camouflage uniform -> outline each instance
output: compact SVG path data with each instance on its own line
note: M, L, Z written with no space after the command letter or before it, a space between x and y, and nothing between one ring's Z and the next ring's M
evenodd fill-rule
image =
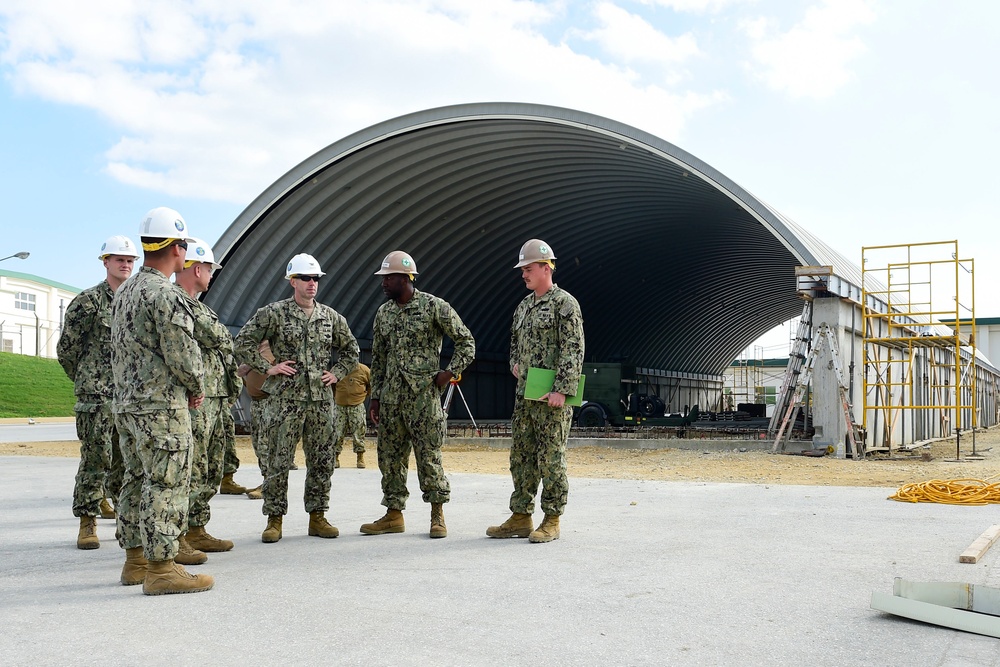
M373 325L372 367L371 371L372 399L380 402L378 429L378 461L382 475L383 505L392 510L403 510L409 494L406 483L411 446L416 459L418 479L424 503L447 503L450 497L450 486L442 468L441 449L445 428L445 418L441 402L441 391L433 381L440 368L443 334L454 340L455 348L448 370L457 376L472 362L475 352L475 342L470 331L446 301L415 289L411 298L403 307L391 300L379 307Z
M194 316L194 336L201 350L204 368L205 400L199 408L191 411L193 446L190 503L188 522L190 527L206 526L210 519L210 501L219 488L223 475L223 465L227 444L230 440L235 448L235 425L230 412L232 397L239 393L239 383L236 372L233 337L227 328L221 324L215 312L205 304L189 296L178 288L187 297Z
M336 384L334 396L336 455L341 453L344 439L351 437L353 444L353 452L358 453L365 453L365 437L367 426L364 402L371 390L369 367L359 363L355 370Z
M270 425L264 420L268 413L267 404L270 396L261 389L268 376L251 369L243 378L243 382L251 399L250 414L250 421L251 443L258 460L258 464L261 475L266 479L267 475L266 465L269 458L269 443ZM259 348L264 359L270 364L275 363L268 344L262 344Z
M143 546L145 557L150 561L173 560L178 550L177 538L186 525L188 512L192 441L188 397L204 395L202 356L194 336L194 316L188 299L158 270L144 266L118 289L112 304L112 366L114 377L114 409L119 429L125 473L118 510L118 538L121 547L127 549Z
M57 350L58 361L74 384L77 435L81 445L81 458L75 482L72 507L74 516L100 516L99 506L106 494L116 505L122 482L123 467L112 410L113 379L111 369L111 303L115 293L106 280L74 297L67 309Z
M551 408L546 402L524 399L525 380L529 367L556 369L553 391L567 395L576 394L584 356L584 336L582 315L576 299L555 284L542 297L536 298L533 293L524 298L515 311L511 332L511 371L517 364L518 378L512 424L513 440L510 455L510 467L514 488L510 501L510 509L513 513L530 514L534 512L534 500L540 481L543 487L539 505L545 514L559 516L564 512L568 494L565 451L572 418L572 407Z
M330 307L316 302L311 316L307 315L292 297L263 307L246 323L235 340L238 360L264 375L271 366L260 353L259 344L266 339L277 363L294 359L297 373L291 376L279 375L268 376L261 389L271 396L266 402L267 414L262 418L271 426L268 440L269 450L262 492L264 499L262 511L267 517L287 514L288 475L297 442L302 439L307 468L304 498L305 511L328 511L331 477L334 469L333 388L322 384L322 373L328 369L338 378L346 376L358 364L359 348L345 318ZM334 351L340 355L334 365Z
M239 396L239 390L237 393L229 396L230 400L230 404L228 408L224 410L223 417L225 424L223 431L225 438L223 445L224 449L224 454L222 470L222 476L228 475L232 476L238 471L240 464L236 449L235 428L235 420L232 414L231 410Z

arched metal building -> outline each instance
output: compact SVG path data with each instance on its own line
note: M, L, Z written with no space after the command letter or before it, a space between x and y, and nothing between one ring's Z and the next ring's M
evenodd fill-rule
M384 297L374 273L389 250L404 249L414 257L420 270L417 287L450 301L477 337L477 360L462 385L477 417L509 416L513 380L506 371L511 312L526 292L514 265L521 243L534 236L546 240L558 254L556 281L576 296L584 312L588 361L621 361L695 378L716 379L748 343L801 310L794 273L797 265L832 265L845 284L860 286L858 268L713 168L674 145L622 123L578 111L532 104L482 103L432 109L383 122L334 143L297 165L252 202L222 236L214 248L223 265L204 300L233 328L239 328L260 306L292 294L283 276L288 258L301 251L314 255L328 275L321 283L318 298L346 316L363 350L370 348L372 319Z

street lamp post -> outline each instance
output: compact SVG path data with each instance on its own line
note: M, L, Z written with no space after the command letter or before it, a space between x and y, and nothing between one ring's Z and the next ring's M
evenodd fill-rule
M0 258L0 262L1 261L12 258L25 259L29 258L30 252L22 251L6 257Z

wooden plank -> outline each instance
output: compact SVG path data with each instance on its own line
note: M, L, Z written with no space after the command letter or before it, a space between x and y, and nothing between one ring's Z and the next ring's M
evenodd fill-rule
M1000 525L993 525L988 529L978 538L959 556L959 563L970 563L975 564L985 553L1000 537Z

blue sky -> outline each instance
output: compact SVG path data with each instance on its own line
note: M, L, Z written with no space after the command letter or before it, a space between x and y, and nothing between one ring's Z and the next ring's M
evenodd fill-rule
M991 292L1000 279L996 155L1000 154L1000 106L996 63L1000 62L1000 3L908 0L645 0L469 3L464 0L300 2L190 0L170 3L6 0L0 7L0 184L5 210L0 222L0 257L27 249L29 260L6 259L1 266L86 288L104 276L96 255L104 238L120 232L134 237L143 212L163 204L181 211L195 234L213 243L256 195L306 157L354 131L406 113L448 104L491 101L533 102L576 108L638 127L673 143L704 160L859 264L862 246L958 239L961 254L976 258L976 315L1000 317L1000 296ZM780 353L786 330L765 341Z

